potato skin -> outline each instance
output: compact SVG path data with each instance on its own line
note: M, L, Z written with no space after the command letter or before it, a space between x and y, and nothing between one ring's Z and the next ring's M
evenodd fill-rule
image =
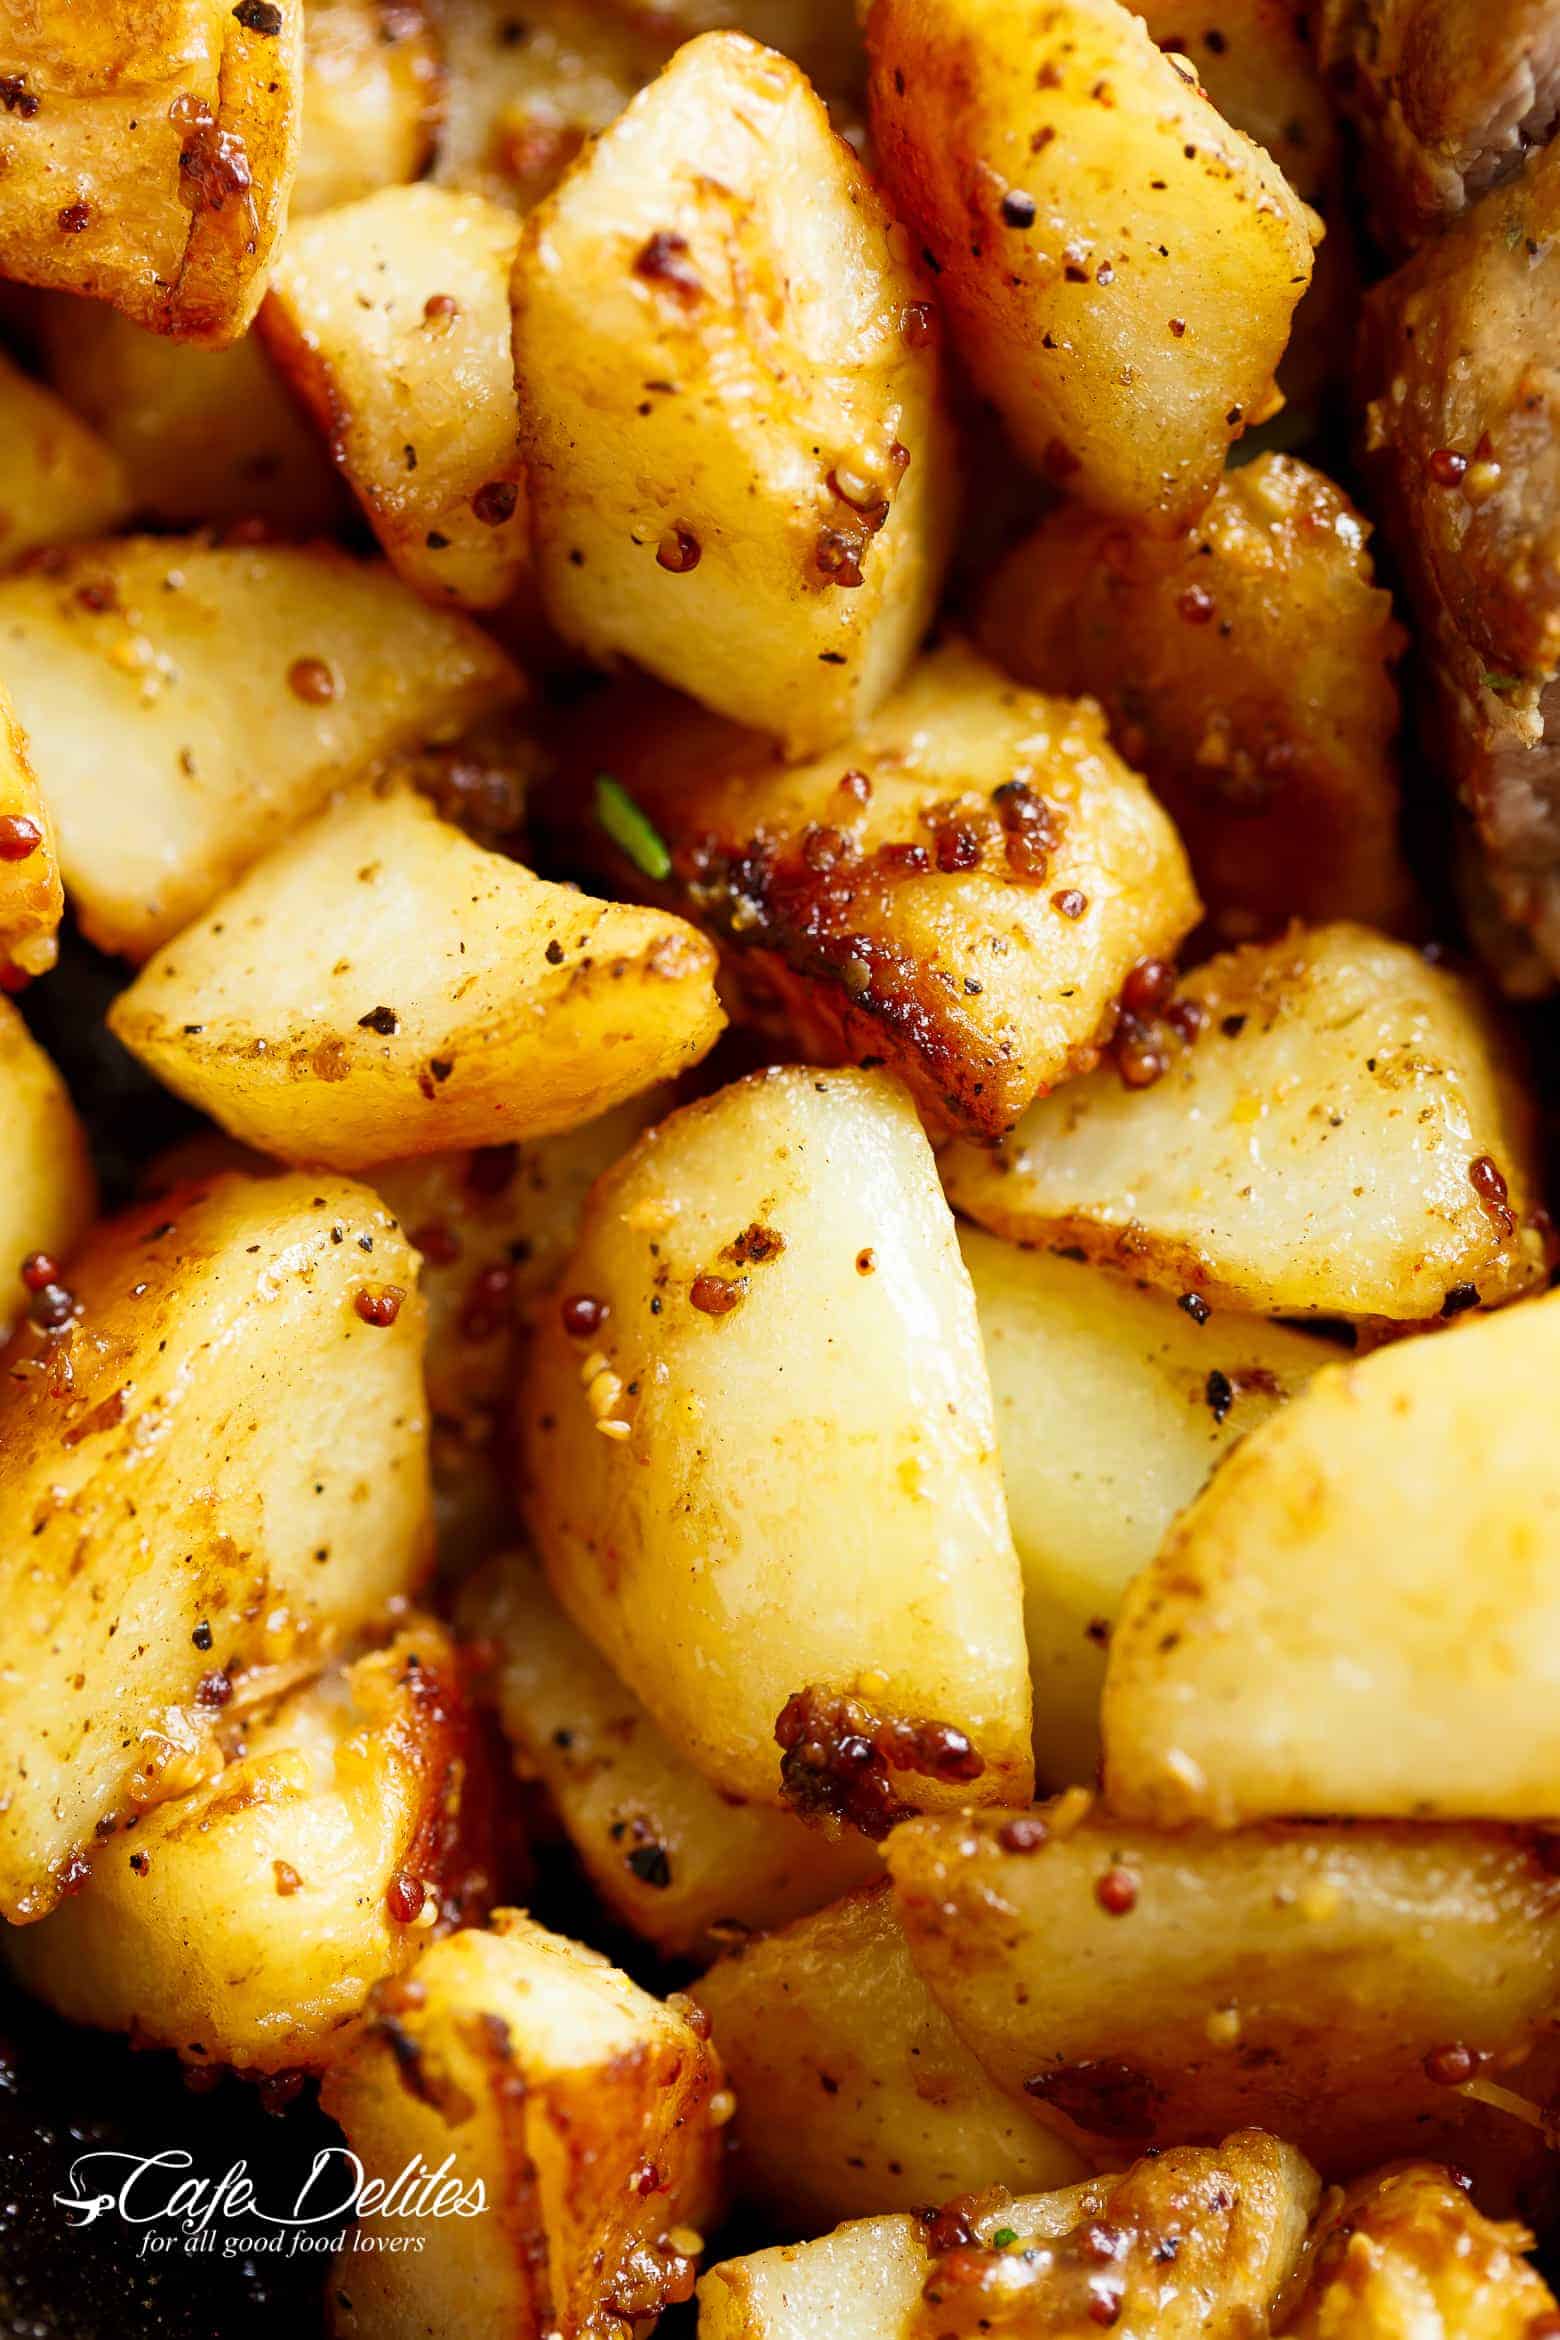
M720 2212L721 2123L731 2109L717 2053L681 2006L655 2001L600 1956L507 1910L495 1913L489 1933L467 1928L430 1947L412 1973L383 1987L348 2054L331 2068L321 2098L371 2175L390 2182L417 2153L432 2171L451 2155L463 2190L482 2194L482 2213L416 2219L422 2250L401 2255L343 2245L329 2281L330 2327L339 2340L417 2340L471 2332L537 2340L557 2331L585 2340L610 2340L692 2293L694 2264L685 2230L702 2233ZM660 2183L634 2182L650 2166Z
M68 1269L78 1314L54 1339L25 1327L0 1362L0 1585L11 1648L29 1656L0 1683L0 1911L14 1922L43 1915L86 1874L94 1832L197 1782L226 1700L199 1687L220 1670L240 1708L271 1694L281 1669L315 1664L416 1580L429 1551L429 1520L415 1260L392 1219L365 1189L317 1178L228 1176L193 1185L99 1226ZM389 1322L371 1323L356 1302L394 1289L402 1295ZM191 1638L199 1622L212 1628L209 1653ZM309 1408L286 1401L307 1384Z
M1265 1815L1325 1812L1445 1819L1554 1819L1560 1742L1552 1693L1560 1603L1560 1482L1546 1393L1560 1353L1560 1298L1549 1294L1424 1341L1404 1342L1326 1371L1234 1453L1130 1590L1112 1642L1104 1705L1107 1785L1117 1809L1172 1827L1194 1818L1225 1827Z
M266 266L284 217L297 164L303 43L302 0L281 0L277 30L251 29L224 0L106 0L88 10L11 7L0 21L0 72L24 94L6 113L4 199L0 204L0 273L108 301L141 323L180 339L222 344L245 331L263 290Z
M259 322L272 355L325 438L394 568L430 603L494 610L512 598L528 568L528 530L511 341L509 282L520 230L510 214L485 200L425 185L388 188L291 229L279 250Z
M1130 1090L1108 1066L1035 1105L995 1153L961 1143L942 1156L943 1178L956 1208L1015 1240L1073 1246L1170 1290L1261 1313L1418 1323L1518 1297L1544 1281L1543 1242L1533 1214L1540 1183L1531 1110L1504 1032L1471 982L1370 930L1340 922L1219 955L1190 971L1178 999L1202 1021L1188 1045L1163 1026L1165 1071L1150 1087Z
M1295 2319L1284 2326L1291 2340L1436 2340L1528 2340L1560 2325L1560 2305L1525 2255L1534 2239L1522 2226L1495 2224L1476 2209L1458 2176L1444 2167L1413 2161L1388 2168L1359 2181L1323 2210L1307 2288Z
M1546 2103L1558 2062L1549 1989L1560 1896L1544 1838L1515 1829L1347 1824L1260 1828L1229 1836L1141 1827L1073 1792L1030 1815L1021 1836L996 1814L927 1815L897 1829L885 1847L901 1922L919 1975L999 2084L1101 2160L1255 2123L1289 2138L1330 2177L1345 2177L1397 2151L1442 2151L1498 2186L1542 2157L1541 2140L1520 2121L1431 2077L1425 2060L1453 2040L1468 2045L1518 2095Z
M67 1898L43 1924L11 1931L7 1955L23 1983L71 2021L129 2032L141 2043L171 2048L189 2062L260 2073L323 2067L375 1984L411 1965L436 1929L476 1919L493 1888L473 1804L482 1802L486 1781L453 1645L443 1628L426 1619L406 1621L388 1647L331 1671L238 1726L239 1745L206 1783L142 1813L100 1850L88 1890Z
M820 751L867 717L899 680L931 618L950 542L955 470L928 291L870 180L797 67L733 32L693 40L578 161L528 222L514 276L516 374L532 504L534 558L545 611L562 636L602 664L626 659L801 755Z
M579 816L595 772L613 773L666 841L673 863L670 885L656 895L720 937L734 1011L815 1062L886 1062L911 1086L930 1125L989 1139L1007 1131L1036 1095L1092 1067L1115 1022L1120 984L1138 958L1172 952L1199 916L1197 899L1176 833L1141 782L1110 749L1095 708L1019 690L957 639L925 655L876 717L827 757L783 767L765 743L658 693L609 694L566 738L563 757L564 834L619 887L634 875Z
M736 2094L733 2183L740 2199L793 2231L820 2232L841 2218L916 2207L999 2184L1017 2194L1073 2182L1088 2166L1068 2141L1001 2092L954 2029L914 1968L887 1882L878 1881L745 1947L711 1968L691 1993L710 2018Z
M1028 459L1073 496L1171 535L1194 518L1214 491L1229 443L1276 408L1273 375L1312 267L1309 217L1270 158L1221 117L1200 88L1155 47L1141 22L1109 0L875 0L867 22L872 127L884 180L938 265L938 287L963 355Z
M95 1216L96 1185L87 1138L62 1078L8 999L0 998L0 1341L29 1305L19 1274L20 1263L34 1252L67 1260Z
M1303 461L1273 453L1227 472L1195 529L1171 547L1075 505L1059 508L1003 563L983 597L978 632L990 656L1035 689L1092 694L1104 705L1118 752L1148 780L1175 820L1216 933L1239 941L1270 920L1349 918L1400 931L1411 917L1412 890L1398 845L1399 787L1393 747L1400 711L1391 669L1406 641L1386 592L1375 585L1367 548L1369 525L1335 485Z
M522 1499L531 1532L562 1605L643 1700L662 1730L719 1788L774 1805L805 1785L802 1754L783 1776L776 1722L796 1693L857 1696L886 1735L895 1722L926 1725L924 1767L883 1757L864 1784L909 1805L1020 1798L1030 1775L1029 1706L1018 1569L1001 1500L990 1397L971 1297L928 1147L907 1093L884 1074L780 1068L748 1077L660 1123L593 1191L562 1291L606 1308L543 1319L520 1403ZM983 1761L960 1777L936 1763L937 1726L963 1734ZM825 1764L824 1790L849 1783Z
M660 911L604 902L548 881L473 843L402 779L345 796L252 871L150 961L109 1011L112 1031L163 1080L239 1138L283 1159L363 1170L388 1156L512 1142L572 1129L703 1058L725 1022L714 991L714 950L688 926Z

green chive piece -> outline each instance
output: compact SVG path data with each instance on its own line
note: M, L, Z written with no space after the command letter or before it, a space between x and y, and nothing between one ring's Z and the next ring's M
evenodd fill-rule
M1019 2240L1017 2231L1011 2227L1005 2226L996 2230L991 2237L991 2248L1004 2251Z
M1504 699L1515 695L1522 689L1522 676L1486 669L1481 672L1482 686Z
M615 778L603 773L595 781L595 814L602 828L641 873L654 882L664 881L671 875L672 863L666 844L643 811Z

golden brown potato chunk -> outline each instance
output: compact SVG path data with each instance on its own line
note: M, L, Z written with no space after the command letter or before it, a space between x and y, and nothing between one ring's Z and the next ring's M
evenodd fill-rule
M1409 249L1464 211L1484 190L1516 173L1531 147L1543 144L1555 128L1555 22L1544 0L1496 0L1492 7L1465 0L1323 0L1313 19L1316 47L1333 94L1361 131L1367 158L1358 181L1377 234L1390 248Z
M875 0L867 21L872 130L890 192L930 251L961 354L1028 459L1084 502L1171 533L1194 518L1215 490L1228 444L1279 405L1273 376L1312 266L1310 217L1268 155L1224 120L1193 77L1157 49L1141 21L1109 0Z
M590 138L606 129L666 61L676 41L662 10L588 0L540 0L519 15L508 0L461 0L441 22L444 80L439 141L432 175L435 182L525 212L550 191Z
M701 1059L722 1029L711 945L679 920L657 910L607 903L545 880L472 842L405 782L365 788L344 798L252 870L149 962L109 1011L112 1030L163 1080L243 1141L282 1158L357 1170L401 1154L500 1143L571 1129Z
M805 755L864 722L899 679L932 615L950 534L954 465L941 403L938 341L924 289L870 181L797 67L737 34L711 33L693 41L587 152L528 222L515 275L515 348L539 581L546 611L563 636L600 661L624 658Z
M457 2340L474 2333L538 2340L554 2333L589 2337L647 2327L665 2303L691 2296L704 2226L717 2210L721 2123L731 2109L717 2056L687 2012L649 1997L599 1955L509 1911L496 1914L492 1933L466 1929L431 1947L411 1974L381 1988L367 2025L325 2082L324 2101L370 2174L389 2184L417 2154L431 2171L453 2155L466 2211L411 2220L423 2248L403 2254L344 2245L330 2276L333 2332L369 2340Z
M1025 1815L945 1815L905 1824L886 1844L900 1918L919 1974L996 2081L1099 2155L1221 2134L1236 2123L1268 2124L1337 2176L1400 2150L1449 2149L1467 2166L1541 2143L1499 2100L1546 2095L1556 2066L1550 1993L1560 1894L1546 1840L1511 1830L1414 1826L1271 1828L1230 1836L1154 1834L1102 1813L1078 1823L1088 1799L1076 1793ZM1484 2102L1477 2073L1500 2081Z
M128 475L137 515L168 527L221 526L262 517L271 535L300 538L337 531L351 507L326 451L278 375L255 328L225 349L202 349L150 331L111 309L52 294L39 298L38 333L50 381L70 405L118 455Z
M1549 1296L1436 1339L1395 1345L1355 1364L1331 1367L1233 1454L1129 1592L1112 1645L1103 1712L1109 1789L1120 1807L1171 1825L1196 1816L1225 1826L1253 1816L1329 1811L1402 1817L1540 1819L1556 1816L1560 1730L1552 1690L1560 1638L1560 1476L1547 1396L1560 1349L1560 1299Z
M50 1285L42 1264L66 1259L93 1218L96 1190L88 1145L63 1080L8 999L0 998L0 1340L35 1299L47 1314L53 1299L41 1297ZM19 1272L28 1263L26 1282Z
M479 197L422 185L392 187L293 228L279 251L261 323L272 353L324 434L395 569L429 601L494 609L512 596L527 566L527 528L511 338L509 282L520 230L511 214Z
M371 1620L419 1574L429 1543L416 1261L393 1219L366 1190L336 1180L224 1177L188 1187L100 1226L69 1262L68 1287L50 1286L0 1365L0 1583L11 1662L0 1679L0 1911L13 1921L41 1916L85 1877L95 1832L199 1783L225 1707L247 1707Z
M1525 2254L1534 2240L1521 2226L1493 2223L1476 2209L1452 2171L1432 2165L1410 2162L1360 2181L1324 2212L1309 2281L1298 2316L1284 2327L1291 2340L1540 2340L1560 2329L1560 2306Z
M408 1620L387 1648L325 1673L258 1716L237 1722L220 1768L198 1787L141 1814L97 1854L89 1889L64 1900L48 1920L10 1932L7 1955L23 1983L70 2020L132 2033L138 2043L172 2048L188 2061L269 2073L326 2064L375 1983L410 1966L436 1929L470 1917L488 1884L466 1799L475 1746L452 1643L438 1624ZM223 1679L214 1643L211 1681Z
M532 1558L513 1552L484 1571L463 1596L459 1615L522 1778L540 1781L597 1893L611 1915L672 1958L712 1955L719 1940L778 1925L824 1904L881 1870L866 1840L850 1835L833 1844L792 1815L718 1791L660 1733L646 1711L561 1611Z
M458 733L479 715L512 702L522 687L514 667L484 634L456 613L431 610L387 571L323 547L231 546L147 538L95 545L51 558L0 582L0 673L10 687L58 838L62 873L86 934L101 947L141 959L194 918L246 867L320 805L334 787L401 750Z
M584 1201L591 1185L672 1102L671 1091L659 1086L574 1129L548 1138L414 1157L372 1167L363 1174L401 1222L420 1257L420 1287L429 1320L423 1368L431 1418L431 1461L441 1557L460 1563L491 1551L514 1530L507 1412L526 1343L577 1238Z
M304 11L296 0L95 0L91 7L40 8L24 0L10 0L0 13L0 84L6 110L0 137L0 274L105 300L140 322L177 338L221 344L242 334L257 306L274 242L286 215L298 152Z
M812 1061L888 1062L913 1088L930 1119L987 1138L1007 1131L1036 1094L1096 1064L1125 977L1139 958L1173 950L1198 917L1198 903L1175 831L1142 783L1112 753L1095 708L1024 692L960 643L926 656L872 722L826 757L786 768L763 743L658 694L629 694L587 717L566 752L578 814L592 773L607 772L627 794L670 862L670 889L659 895L720 936L740 1013L785 1038ZM600 822L585 843L615 882L633 882L627 857L605 857Z
M995 2188L940 2213L864 2219L817 2240L722 2263L699 2286L702 2340L945 2340L1002 2332L1087 2340L1104 2325L1162 2340L1240 2340L1264 2332L1302 2261L1307 2229L1320 2190L1316 2174L1293 2149L1257 2131L1230 2136L1217 2148L1183 2147L1137 2162L1128 2172L1017 2201Z
M1103 703L1119 753L1147 778L1176 821L1216 931L1242 941L1272 918L1354 918L1387 928L1403 924L1412 894L1397 842L1399 792L1392 750L1399 706L1390 668L1404 642L1387 593L1374 585L1366 523L1345 496L1305 462L1269 454L1227 473L1196 529L1171 546L1071 505L1058 509L1002 565L985 594L979 628L984 647L1014 674L1037 689L1089 693Z
M381 187L416 179L429 159L441 88L440 44L421 0L306 0L301 142L290 210L294 221L358 199ZM450 12L458 19L467 13L467 0Z
M1004 1241L967 1227L959 1240L971 1279L993 1389L1008 1511L1025 1583L1025 1627L1034 1697L1034 1748L1040 1777L1054 1787L1094 1780L1101 1752L1099 1712L1111 1626L1129 1582L1152 1559L1174 1519L1239 1439L1285 1401L1336 1351L1313 1338L1240 1312L1183 1306L1110 1270Z
M53 829L30 759L28 745L8 693L0 681L0 970L12 968L28 978L47 972L58 960L57 934L64 907Z
M106 444L63 401L0 354L0 567L8 567L39 546L94 536L122 523L131 509L131 482L112 445Z
M910 2209L997 2184L1018 2192L1070 2183L1088 2166L1068 2142L999 2089L952 2027L914 1968L887 1886L879 1882L754 1943L711 1969L693 1992L709 2017L736 2094L734 2183L741 2198L792 2228L811 2231L874 2209Z
M1160 1078L1134 1089L1110 1066L1037 1103L996 1153L961 1144L944 1156L945 1183L957 1208L1016 1240L1076 1246L1172 1291L1263 1313L1418 1322L1509 1299L1543 1281L1542 1245L1532 1220L1537 1174L1530 1117L1502 1036L1470 983L1362 927L1336 924L1225 954L1195 969L1182 983L1178 1013L1189 1040L1160 1025Z
M523 1494L532 1531L559 1599L676 1745L722 1790L880 1832L902 1806L1022 1799L1031 1770L1020 1578L1002 1499L990 1395L973 1302L930 1151L907 1093L885 1073L760 1072L670 1116L592 1189L581 1237L561 1284L566 1306L541 1322L521 1406Z

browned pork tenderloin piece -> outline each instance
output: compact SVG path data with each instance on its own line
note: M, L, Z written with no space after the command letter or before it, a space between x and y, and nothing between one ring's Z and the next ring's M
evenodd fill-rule
M1376 231L1391 250L1406 251L1467 209L1488 189L1515 174L1530 151L1547 143L1560 123L1560 13L1546 0L1324 0L1316 20L1319 58L1341 103L1353 118L1368 148L1363 180Z
M1367 304L1362 349L1366 486L1417 610L1421 646L1437 698L1425 734L1467 807L1484 859L1478 883L1502 918L1528 938L1552 975L1560 971L1560 307L1560 145L1533 157L1519 178L1486 194L1469 215L1373 292Z

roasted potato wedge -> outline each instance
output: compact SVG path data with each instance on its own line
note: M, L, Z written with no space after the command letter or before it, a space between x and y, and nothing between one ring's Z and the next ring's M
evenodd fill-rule
M959 1240L972 1283L994 1396L1008 1510L1025 1583L1025 1626L1034 1696L1034 1745L1038 1772L1052 1786L1093 1782L1101 1751L1099 1715L1110 1629L1129 1581L1152 1559L1174 1519L1238 1440L1299 1389L1334 1352L1315 1339L1251 1316L1195 1305L1191 1315L1162 1292L1136 1285L1115 1272L964 1229Z
M1404 1827L1278 1827L1231 1836L1154 1834L1103 1814L1076 1824L1084 1798L1072 1796L1027 1816L944 1815L903 1825L885 1846L900 1918L919 1974L995 2080L1096 2154L1218 2136L1233 2124L1269 2123L1333 2176L1348 2175L1396 2151L1448 2149L1469 2168L1542 2145L1501 2103L1552 2087L1558 2055L1551 1988L1560 1888L1545 1842L1513 1830ZM1488 2101L1455 2083L1485 2069L1500 2082Z
M0 17L0 84L7 88L0 229L0 275L105 300L143 324L178 338L218 344L238 337L252 318L293 185L299 139L304 13L301 0L232 7L227 0L105 0L89 8L44 9L13 0Z
M661 69L676 42L664 9L586 0L541 0L518 17L509 0L461 0L441 22L445 82L434 181L524 213L550 191L590 138L609 127L641 86Z
M58 838L62 873L86 934L101 947L140 959L199 915L245 868L345 780L421 740L452 736L482 713L513 701L521 687L513 666L485 635L455 613L432 611L385 570L320 547L213 547L199 540L142 539L85 547L0 581L0 672L11 689Z
M1560 1351L1560 1298L1551 1296L1431 1341L1406 1343L1319 1375L1302 1397L1242 1443L1128 1593L1112 1647L1104 1704L1107 1785L1120 1808L1164 1823L1331 1811L1415 1818L1553 1819L1560 1814L1560 1732L1552 1692L1560 1618L1560 1466L1550 1430L1546 1391Z
M28 1261L31 1283L41 1274L33 1255L55 1262L68 1257L93 1218L96 1192L89 1147L63 1080L8 999L0 998L0 1340L29 1305L29 1291L18 1271Z
M453 1648L443 1627L425 1619L407 1621L387 1648L328 1671L237 1726L227 1761L196 1789L148 1809L98 1853L89 1890L66 1899L41 1925L10 1930L6 1954L23 1983L70 2020L132 2033L140 2044L173 2048L187 2061L266 2073L326 2064L375 1983L408 1967L426 1946L430 1928L472 1916L491 1887L464 1804L475 1748Z
M995 1153L960 1144L944 1157L945 1184L957 1208L1017 1240L1076 1246L1165 1288L1259 1312L1415 1322L1509 1299L1543 1281L1542 1244L1531 1222L1537 1188L1530 1125L1505 1049L1471 985L1402 945L1342 922L1225 954L1192 971L1180 991L1202 1023L1190 1045L1165 1034L1166 1070L1151 1088L1132 1090L1109 1067L1037 1104Z
M580 1241L562 1281L566 1307L540 1325L521 1407L524 1494L532 1531L560 1600L680 1749L723 1790L883 1827L896 1805L1021 1799L1031 1769L1020 1577L1003 1506L990 1395L971 1293L925 1139L906 1091L885 1074L780 1069L754 1075L670 1117L592 1189Z
M573 1247L589 1187L673 1101L669 1089L651 1089L578 1128L541 1140L417 1157L374 1166L364 1175L397 1216L421 1256L420 1284L428 1319L424 1369L431 1419L431 1461L441 1558L460 1564L494 1549L514 1533L507 1413L526 1339Z
M569 1622L530 1557L513 1552L484 1572L461 1599L460 1630L476 1645L487 1687L522 1777L540 1781L605 1908L669 1958L706 1956L733 1933L781 1925L882 1872L873 1848L854 1835L833 1844L790 1814L716 1790L662 1735L637 1699Z
M1307 463L1268 454L1228 472L1194 532L1170 545L1075 506L1061 506L1000 567L984 597L979 629L985 648L1011 672L1038 689L1089 693L1103 703L1117 750L1147 778L1176 821L1216 931L1242 941L1274 918L1353 918L1391 929L1407 922L1413 896L1398 842L1399 789L1392 749L1399 708L1391 668L1406 639L1371 571L1367 524L1345 496Z
M910 2209L997 2184L1017 2192L1069 2183L1087 2167L1072 2146L998 2089L952 2027L914 1968L885 1879L777 1932L716 1965L695 1988L736 2091L734 2184L742 2198L792 2229L815 2231L868 2209Z
M1474 2206L1464 2185L1449 2169L1409 2162L1360 2181L1327 2210L1300 2313L1284 2327L1291 2340L1435 2340L1529 2340L1560 2329L1560 2305L1525 2255L1534 2240L1521 2226L1493 2223Z
M878 160L892 197L937 262L939 291L965 361L1027 458L1073 496L1171 535L1194 519L1214 492L1229 444L1281 403L1273 377L1310 272L1313 220L1268 155L1224 120L1194 78L1156 48L1144 24L1113 0L1060 0L1041 15L1025 0L875 0L867 19L871 120Z
M0 1366L0 1586L12 1659L0 1677L0 1912L14 1921L45 1915L63 1891L85 1881L93 1837L204 1778L217 1723L231 1701L247 1708L367 1623L417 1578L429 1544L416 1259L389 1213L363 1188L329 1180L227 1176L191 1186L100 1226L76 1252L41 1321L18 1334ZM307 1408L280 1401L306 1386Z
M326 451L274 368L256 329L224 349L204 349L172 341L102 306L53 295L40 297L37 330L46 370L56 390L121 460L137 514L164 527L223 526L262 518L271 535L298 539L337 530L351 507Z
M8 693L0 681L0 969L14 968L27 978L47 972L58 960L57 934L64 906L53 828L30 759L28 744Z
M370 2174L389 2184L417 2154L431 2172L453 2154L467 2211L415 2218L421 2250L399 2254L344 2245L331 2276L332 2330L375 2340L456 2340L463 2333L585 2334L632 2327L692 2291L700 2227L716 2210L721 2121L731 2108L716 2055L687 2015L646 1995L596 1952L547 1932L516 1912L498 1912L492 1933L466 1929L430 1947L412 1974L383 1987L364 2030L326 2079L324 2101Z
M302 134L290 208L294 221L360 199L381 187L416 180L429 160L442 81L439 40L420 0L308 0L305 11ZM451 12L458 19L467 13L465 0Z
M625 657L719 712L779 739L793 755L814 753L865 721L898 681L931 617L951 533L953 457L941 404L939 352L924 289L863 169L797 67L735 33L696 38L586 153L528 221L515 274L515 356L532 503L533 551L545 609L562 635L601 662Z
M0 567L10 566L37 547L95 536L124 522L131 509L131 479L115 451L49 389L31 378L0 352Z
M323 433L396 571L428 600L478 609L496 608L511 598L527 566L527 527L512 349L509 285L520 230L512 215L482 198L420 184L392 187L293 228L279 250L260 322L273 355Z
M952 2216L869 2217L818 2240L718 2264L699 2285L701 2340L891 2340L933 2329L951 2340L1007 2328L1082 2340L1104 2324L1166 2340L1237 2340L1263 2330L1298 2268L1319 2189L1316 2174L1293 2149L1257 2132L1243 2132L1215 2148L1186 2147L1138 2162L1129 2171L1024 2200L986 2194Z
M787 1039L812 1061L887 1061L912 1087L929 1119L983 1137L1003 1134L1038 1093L1096 1063L1124 979L1138 958L1171 951L1197 920L1199 906L1176 834L1146 788L1109 749L1096 709L1021 692L962 643L928 655L871 723L828 757L787 769L763 742L656 692L631 691L584 715L563 755L576 806L591 800L579 783L604 770L625 791L671 860L670 889L657 895L721 937L740 1012ZM612 882L633 883L633 863L605 847L599 821L584 841Z
M724 1024L713 986L714 950L690 928L659 911L606 903L540 879L441 820L419 792L403 783L363 788L340 801L256 867L150 961L110 1010L111 1029L161 1079L240 1139L281 1158L361 1169L392 1155L499 1143L571 1129L702 1058Z

